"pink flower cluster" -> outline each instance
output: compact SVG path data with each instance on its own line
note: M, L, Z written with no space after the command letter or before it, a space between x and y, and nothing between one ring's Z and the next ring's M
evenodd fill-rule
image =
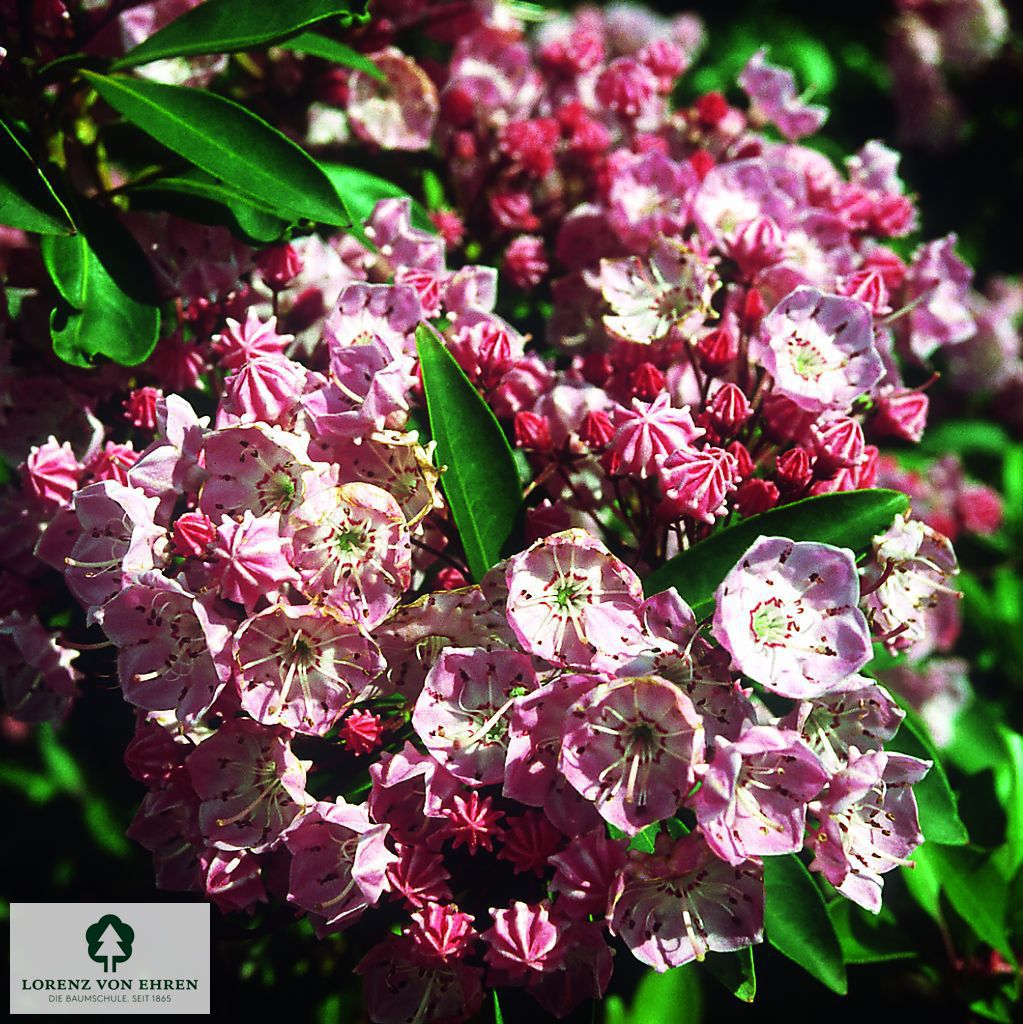
M391 88L355 70L333 94L362 143L405 151L435 146L447 162L456 209L435 213L439 235L412 227L409 200L381 200L357 238L313 234L254 253L224 232L149 213L126 216L176 314L146 365L85 373L49 363L29 346L5 352L3 455L19 472L0 495L0 656L10 713L26 721L61 719L73 704L88 628L114 645L119 686L138 719L125 762L147 791L129 834L151 852L161 887L204 892L225 911L286 900L326 935L376 919L379 939L359 964L374 1021L465 1020L480 1008L485 987L521 986L558 1018L608 987L615 944L659 971L763 941L764 857L810 852L813 868L849 900L879 911L884 877L922 842L912 789L929 765L884 749L904 715L885 688L865 675L875 640L894 652L928 653L948 622L955 557L940 524L897 518L860 571L848 549L762 536L727 574L704 621L672 589L644 598L640 575L729 522L802 497L874 485L880 437L920 440L929 400L900 375L972 337L969 274L947 239L922 244L907 263L884 243L916 225L892 150L870 142L841 170L798 141L819 128L827 112L800 101L793 77L758 52L740 75L745 110L709 94L678 110L668 102L699 46L699 24L622 7L550 19L532 41L497 8L467 6L447 65L424 72L382 28L374 59ZM414 426L425 419L414 332L428 321L526 455L532 471L525 547L471 585L432 450ZM551 296L548 358L498 312L497 270L448 260L464 239L498 260L515 290ZM20 341L46 331L44 298L30 294L4 323ZM379 3L382 23L396 29L420 19L443 41L445 20L416 6ZM67 627L53 612L65 585L83 610ZM39 273L34 250L12 245L11 265Z

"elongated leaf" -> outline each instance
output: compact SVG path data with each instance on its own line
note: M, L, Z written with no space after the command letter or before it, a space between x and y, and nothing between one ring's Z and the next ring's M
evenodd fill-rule
M45 265L63 302L54 309L49 320L55 353L66 362L83 367L93 366L97 356L103 356L123 365L137 365L147 358L155 346L159 329L158 297L147 260L133 238L114 217L97 208L85 207L79 212L80 233L73 236L45 236L42 249Z
M417 344L432 436L436 440L439 462L448 468L442 477L442 485L466 553L469 569L477 581L500 559L503 548L515 529L522 504L522 497L509 444L495 417L441 341L431 329L423 325L417 331Z
M69 213L27 151L9 127L0 119L0 224L19 229L44 234L68 234L74 232L74 225Z
M842 996L847 992L847 979L841 945L819 889L797 855L764 857L765 885L766 889L765 924L768 941L781 953L798 964L824 985Z
M862 964L914 958L917 954L888 907L884 906L879 915L871 914L842 896L828 905L828 913L840 942L843 958L846 964Z
M251 199L278 211L282 218L303 219L344 226L350 222L347 212L335 189L317 163L297 145L254 114L234 102L203 90L159 84L142 80L83 72L84 76L115 110L162 144Z
M873 536L886 530L896 515L908 510L908 499L900 492L876 489L830 494L809 498L754 516L715 534L665 563L648 576L644 584L646 594L651 595L675 586L700 618L713 611L713 595L716 588L752 543L761 535L784 536L796 541L816 541L858 550L868 546Z
M316 32L304 32L280 43L281 47L332 62L339 65L361 71L378 81L385 82L386 76L373 61L363 54L342 43Z
M987 854L975 848L952 847L930 843L920 848L914 856L930 864L945 894L954 908L980 939L1000 952L1011 961L1016 961L1005 930L1005 924L1009 890L1008 883Z
M167 58L247 50L285 38L310 25L338 15L345 16L347 21L364 16L365 4L349 0L234 0L205 0L139 44L113 65L116 71Z
M693 965L687 965L659 973L647 970L636 990L631 1006L626 1017L627 1024L697 1024L701 1019L702 999L698 974Z
M194 220L225 225L246 241L259 245L267 244L280 238L289 227L289 221L280 218L275 211L230 188L197 168L179 175L171 176L128 190L134 205L141 205L147 208L170 208L173 213L180 197L209 205L208 216L203 216L204 210L192 208L185 211Z
M354 222L359 225L369 219L378 200L388 198L404 198L409 195L401 187L378 176L357 168L321 161L321 167L345 202ZM414 227L435 235L438 231L430 219L428 211L417 200L411 199L411 222Z
M917 803L921 830L928 841L948 845L964 845L970 841L967 829L959 817L957 799L951 787L940 756L926 732L926 728L921 726L910 709L906 708L907 716L894 739L886 745L889 749L932 762L933 766L921 782L914 785L913 790Z
M748 947L733 953L708 953L702 964L715 978L721 984L738 999L747 1003L754 1002L756 991L756 977L752 947Z

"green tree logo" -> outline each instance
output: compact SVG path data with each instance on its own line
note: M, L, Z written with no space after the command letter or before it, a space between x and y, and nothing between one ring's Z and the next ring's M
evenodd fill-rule
M134 938L134 930L128 925L112 914L107 914L86 929L85 935L88 946L88 955L93 961L104 964L104 973L111 972L116 973L117 965L126 961L132 956L132 945Z

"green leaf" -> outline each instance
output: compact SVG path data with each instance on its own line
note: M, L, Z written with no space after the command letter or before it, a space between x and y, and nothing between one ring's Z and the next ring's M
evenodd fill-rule
M698 973L691 964L660 973L649 971L645 972L637 988L630 1007L624 1018L626 1024L698 1024L702 1015L702 998Z
M304 32L280 43L282 48L298 52L325 60L339 65L361 71L378 81L386 82L386 76L375 63L363 54L344 44L315 32Z
M113 65L114 70L122 70L165 58L248 50L283 39L311 25L337 15L346 16L349 24L354 17L363 17L365 5L345 0L288 0L284 2L261 0L207 0L188 11L135 47Z
M322 169L303 149L244 107L207 91L118 76L114 77L82 72L106 102L139 128L190 162L250 198L252 202L268 206L285 219L307 219L331 225L347 226L351 222L344 204Z
M887 529L896 515L908 510L908 499L900 492L876 489L828 494L809 498L756 515L712 535L653 571L644 582L644 591L649 596L674 586L700 619L712 612L714 590L751 545L762 535L782 536L798 541L816 541L858 550L866 548L873 537Z
M79 212L80 233L73 236L45 236L41 247L44 263L62 300L51 313L50 326L55 353L67 363L90 368L98 355L123 365L137 365L150 356L159 334L158 296L147 259L131 235L114 216L96 207L84 206Z
M504 1024L504 1018L500 1004L498 994L496 989L492 991L494 1024Z
M738 999L747 1003L754 1002L756 991L756 978L752 947L747 947L733 953L708 953L702 964L715 978L721 984Z
M951 452L961 454L978 452L1001 455L1009 443L1009 439L1004 429L996 423L983 420L959 420L943 422L927 430L920 447L924 451L940 454Z
M871 914L844 897L839 897L828 905L828 913L841 946L842 956L846 964L863 964L915 958L917 954L913 949L888 906L884 906L878 915Z
M360 169L328 162L320 162L321 167L340 195L344 196L346 206L354 223L361 226L370 216L377 202L386 198L407 198L408 194L401 187L378 176ZM424 206L412 198L410 220L413 227L437 235L437 230Z
M280 239L289 228L290 222L279 217L275 211L231 188L197 168L192 168L179 175L165 177L151 183L129 188L129 194L134 204L160 208L169 207L173 210L180 198L199 201L199 209L193 203L188 211L192 219L226 225L237 235L256 245L264 245Z
M655 822L634 835L628 845L628 849L645 853L653 853L655 848L656 839L660 831L660 822Z
M478 581L499 559L518 522L522 499L510 446L496 418L433 330L422 324L417 332L417 344L432 436L436 440L439 463L447 467L442 482L473 578Z
M1005 928L1009 889L1007 881L984 851L971 847L952 847L930 843L923 846L914 855L915 859L924 861L939 879L941 888L956 911L983 942L996 949L1012 962L1016 962Z
M933 766L921 782L914 785L913 790L917 804L921 830L928 841L948 845L964 845L970 841L967 829L959 817L956 797L951 787L940 756L927 733L911 711L905 708L907 715L895 738L887 745L889 749L932 762Z
M8 126L0 119L0 224L40 234L68 234L76 230L70 214L28 152Z
M765 911L765 925L768 941L781 953L798 964L824 985L840 995L846 994L848 986L841 945L819 889L802 861L794 854L763 858L766 896Z

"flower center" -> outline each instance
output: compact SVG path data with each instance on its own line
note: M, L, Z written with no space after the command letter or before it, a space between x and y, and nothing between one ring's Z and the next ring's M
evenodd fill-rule
M789 635L789 620L783 610L775 604L769 603L764 603L757 606L751 616L751 627L757 639L766 644L783 644Z

